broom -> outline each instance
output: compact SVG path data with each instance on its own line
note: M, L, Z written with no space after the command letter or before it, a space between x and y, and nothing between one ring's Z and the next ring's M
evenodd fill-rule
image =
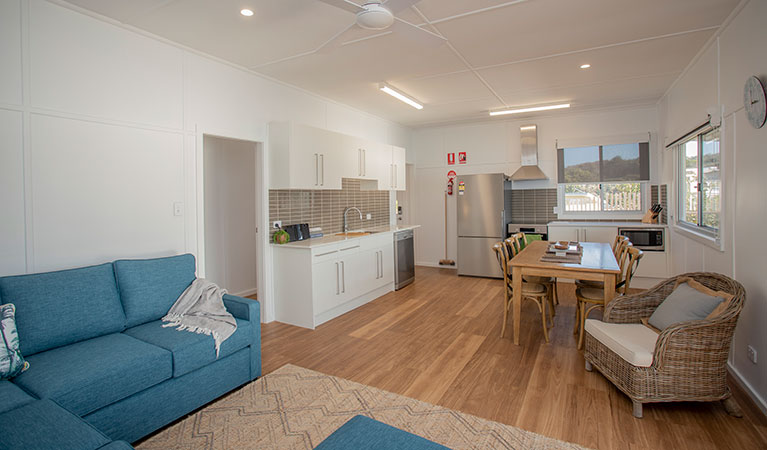
M444 194L444 208L445 230L445 258L440 260L439 263L440 266L455 266L455 261L448 259L447 250L448 252L447 245L448 240L447 233L447 191Z

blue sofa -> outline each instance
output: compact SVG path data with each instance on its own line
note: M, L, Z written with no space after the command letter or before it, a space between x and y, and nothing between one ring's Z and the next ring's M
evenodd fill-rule
M119 260L111 263L56 272L0 277L0 304L14 303L21 351L30 364L28 370L10 381L0 381L0 424L12 421L23 430L12 435L29 440L15 443L18 448L45 448L35 440L40 433L33 421L27 433L22 432L27 425L23 418L41 408L55 417L73 416L84 422L82 432L91 427L111 440L133 442L261 375L260 342L260 307L256 300L224 295L225 306L237 321L237 331L222 344L217 359L212 337L163 327L160 319L196 277L194 255L186 254L172 257L141 260ZM91 445L70 448L99 448L103 445L124 445L94 438ZM0 427L3 443L13 447Z

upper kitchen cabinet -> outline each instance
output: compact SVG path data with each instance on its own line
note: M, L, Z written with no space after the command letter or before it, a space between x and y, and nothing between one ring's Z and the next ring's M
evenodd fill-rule
M341 189L341 179L344 175L344 165L349 162L343 151L343 146L338 134L325 130L303 125L286 122L272 122L269 128L270 162L270 189Z
M341 189L341 178L362 179L361 190L405 190L405 173L406 149L330 131L288 122L271 122L269 130L271 189Z
M392 160L392 164L394 172L392 179L393 179L393 184L392 188L399 191L403 191L406 190L406 150L407 149L395 146L391 146Z

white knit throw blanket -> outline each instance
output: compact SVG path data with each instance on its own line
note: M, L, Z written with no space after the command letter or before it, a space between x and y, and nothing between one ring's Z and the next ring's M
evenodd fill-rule
M169 322L162 327L178 327L177 330L185 330L199 334L212 335L215 343L216 357L218 359L220 345L234 333L237 327L235 319L226 309L223 302L223 295L228 291L207 280L198 277L181 295L161 321Z

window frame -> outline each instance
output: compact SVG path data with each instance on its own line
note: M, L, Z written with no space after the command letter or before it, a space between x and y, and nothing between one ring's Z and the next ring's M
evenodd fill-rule
M642 218L649 207L650 181L649 170L651 163L650 138L646 140L626 141L625 144L640 144L640 162L644 151L646 175L648 179L642 180L642 170L640 167L640 175L638 180L609 181L603 181L603 147L617 145L617 143L611 143L558 147L557 171L562 173L560 178L564 179L564 168L560 162L559 152L569 149L587 147L599 147L599 175L600 181L588 182L561 182L558 172L557 193L558 202L557 215L559 219L591 219L607 217L613 219L635 219ZM638 183L640 187L640 205L639 210L624 211L606 210L601 209L604 205L604 192L603 185L625 184L626 183ZM575 185L584 185L586 184L597 185L600 193L600 210L594 211L566 211L567 205L565 195L566 186ZM642 150L642 144L646 144L646 149Z
M723 251L721 238L723 226L725 194L725 171L722 147L723 135L721 127L708 127L674 145L675 157L675 170L676 202L673 222L676 229L695 239L707 244L712 244ZM718 215L719 228L715 228L703 225L703 190L700 188L703 182L703 149L704 136L716 131L719 133L718 139L720 182L719 200L720 204ZM685 215L685 202L683 188L685 181L682 175L684 146L693 140L697 141L697 200L696 223L692 223L682 219Z

